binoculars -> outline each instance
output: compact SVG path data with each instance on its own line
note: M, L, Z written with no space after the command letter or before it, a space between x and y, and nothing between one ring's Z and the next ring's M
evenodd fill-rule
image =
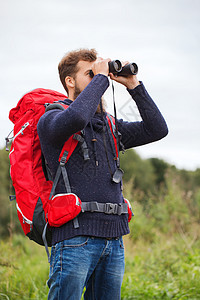
M132 75L136 75L138 72L138 67L136 63L132 63L128 64L123 67L122 68L122 63L118 60L114 60L110 62L109 63L109 73L113 73L114 75L128 77L126 76Z
M118 60L113 60L108 63L109 67L109 73L112 73L117 76L122 76L126 77L130 75L136 75L138 72L138 67L136 63L132 63L128 64L123 67L122 68L122 63ZM90 71L90 76L93 77L94 77L93 71L91 69Z

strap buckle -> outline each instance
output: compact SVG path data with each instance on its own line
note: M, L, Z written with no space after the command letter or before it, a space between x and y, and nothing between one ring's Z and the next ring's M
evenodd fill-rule
M118 210L118 204L110 203L106 203L105 206L105 213L108 214L117 214Z
M63 167L65 166L68 154L68 152L66 151L64 151L63 156L61 158L60 162L60 166Z
M99 211L99 206L97 202L91 202L89 205L90 211L92 212Z

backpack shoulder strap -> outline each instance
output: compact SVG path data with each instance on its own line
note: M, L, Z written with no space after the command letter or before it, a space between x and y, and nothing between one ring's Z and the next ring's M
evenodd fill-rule
M116 156L116 159L118 159L119 155L119 151L117 142L116 133L115 118L111 115L108 113L107 113L106 117L108 124L112 137L114 144Z
M118 153L118 155L115 157L119 157L119 147L121 149L123 154L124 154L125 150L125 148L121 140L122 135L121 134L118 130L119 144L118 146L117 139L117 133L116 131L117 129L115 125L115 118L111 115L108 113L107 112L107 116L106 116L109 127L112 135L115 147L116 153Z
M49 104L49 103L45 105L46 107L45 112L55 109L57 109L64 110L68 107L68 105L62 104L58 102L54 102L56 103ZM66 108L65 107L66 105Z
M58 167L56 175L53 181L53 184L49 199L54 195L55 189L57 185L59 178L61 174L62 173L67 192L70 193L71 189L66 169L65 170L65 165L74 151L80 139L76 137L81 137L81 132L77 132L77 133L70 136L64 144L59 157L59 167ZM45 112L55 109L65 110L70 106L68 105L57 101L51 104L46 104L46 108Z
M71 136L65 143L60 154L59 159L59 161L60 163L65 151L65 156L67 152L67 154L65 162L66 164L75 149L79 141L81 143L81 147L83 152L84 158L84 160L88 160L89 158L87 146L83 137L82 136L81 131L79 131ZM55 109L65 110L66 109L70 106L68 105L58 101L57 101L51 104L46 104L46 108L45 112Z

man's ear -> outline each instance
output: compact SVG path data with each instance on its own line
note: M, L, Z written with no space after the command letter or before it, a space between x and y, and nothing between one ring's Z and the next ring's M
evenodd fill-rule
M75 86L75 81L73 77L69 76L68 75L65 79L65 82L68 89L70 88L74 88Z

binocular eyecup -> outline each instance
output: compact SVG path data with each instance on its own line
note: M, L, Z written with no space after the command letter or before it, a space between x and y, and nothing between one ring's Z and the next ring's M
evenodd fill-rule
M136 75L138 72L138 67L136 63L132 63L128 64L123 67L122 68L122 63L118 60L114 60L110 62L109 63L109 73L113 73L114 75L128 77L126 76L132 75Z

